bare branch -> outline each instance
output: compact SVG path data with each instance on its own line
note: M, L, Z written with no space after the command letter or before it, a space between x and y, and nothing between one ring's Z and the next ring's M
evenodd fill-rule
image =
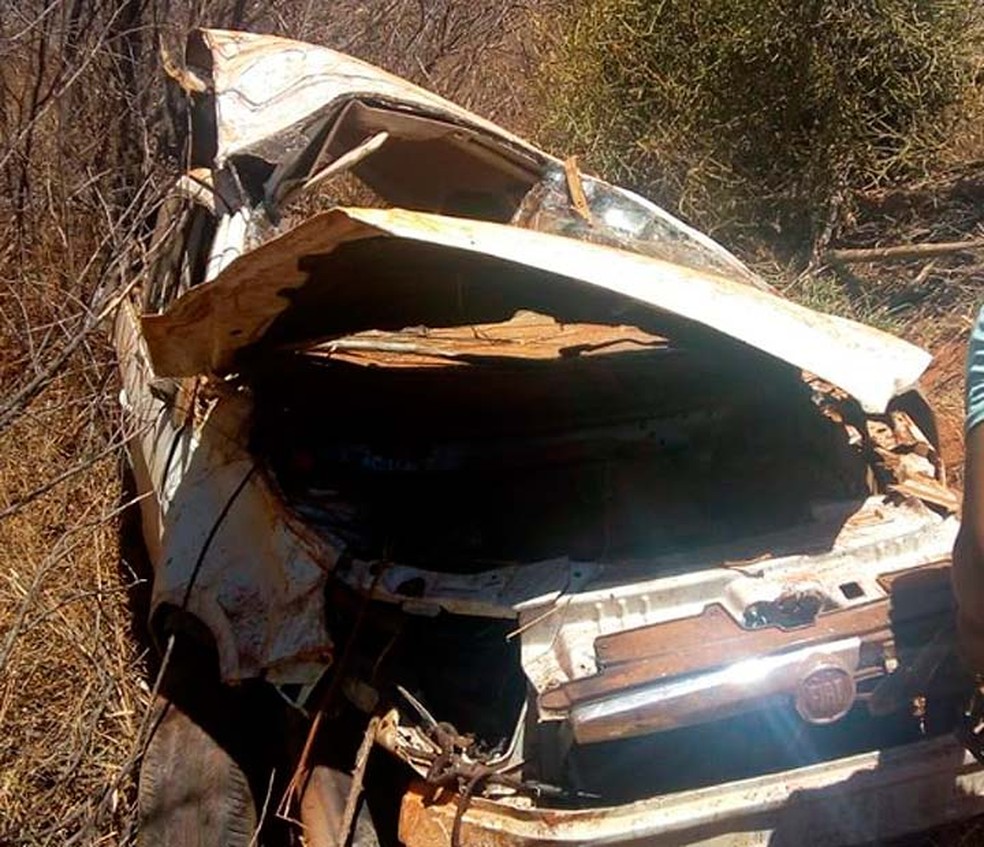
M925 258L963 252L974 252L984 249L984 240L968 240L970 241L928 243L871 248L829 249L823 256L823 262L830 264L847 264L900 261Z

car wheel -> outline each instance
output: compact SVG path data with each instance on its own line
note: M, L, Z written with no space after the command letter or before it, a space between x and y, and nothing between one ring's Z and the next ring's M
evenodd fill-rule
M233 757L201 726L176 704L161 698L157 705L159 717L142 762L138 791L139 824L137 844L141 847L177 847L183 845L206 847L248 847L256 829L257 819L254 800L248 778Z
M183 619L177 627L169 625L161 635L175 634L175 644L163 674L150 738L141 763L138 787L138 820L137 843L140 847L246 847L251 844L282 843L281 821L265 820L262 840L254 839L259 818L258 803L282 788L271 780L273 774L283 774L287 729L282 700L266 684L258 682L232 687L221 684L215 650L190 619Z

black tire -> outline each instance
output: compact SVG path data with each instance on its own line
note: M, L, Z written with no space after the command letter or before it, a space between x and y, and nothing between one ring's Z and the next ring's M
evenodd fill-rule
M214 650L202 641L179 633L162 682L152 733L141 764L138 788L138 847L248 847L256 831L260 806L269 790L275 804L281 785L271 785L271 774L286 772L277 755L284 755L286 729L283 704L272 689L260 682L231 688L220 683ZM283 844L283 827L268 814L259 845Z
M141 765L138 793L139 824L137 844L141 847L248 847L257 825L256 807L247 776L231 755L204 729L174 703L161 699L158 706L160 716Z

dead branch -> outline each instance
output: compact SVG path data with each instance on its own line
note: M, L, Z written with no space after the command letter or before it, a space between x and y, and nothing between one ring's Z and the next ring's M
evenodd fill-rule
M823 255L823 261L828 264L846 264L869 263L887 261L901 261L931 257L962 252L970 252L984 249L984 240L955 241L870 248L849 248L828 250Z
M120 440L112 442L102 450L88 457L47 481L30 492L4 508L0 510L0 521L5 519L17 513L34 501L48 493L62 483L81 473L89 470L98 462L109 456L120 452L128 437L126 436Z

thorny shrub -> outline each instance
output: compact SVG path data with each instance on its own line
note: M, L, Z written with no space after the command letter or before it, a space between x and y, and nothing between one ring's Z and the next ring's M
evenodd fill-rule
M731 239L749 236L798 249L829 237L850 194L925 173L946 142L962 103L975 84L975 65L984 33L984 9L973 0L583 0L555 34L544 72L547 137L585 155L589 163L609 177L633 184L701 225Z

